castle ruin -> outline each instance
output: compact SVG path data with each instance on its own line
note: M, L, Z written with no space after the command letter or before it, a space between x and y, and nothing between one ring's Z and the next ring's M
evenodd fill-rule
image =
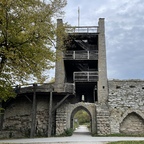
M54 135L59 135L63 133L65 129L73 128L74 115L80 110L84 110L90 115L91 133L95 133L99 135L105 135L118 133L127 134L144 134L144 81L140 80L107 80L106 56L105 33L105 23L103 18L100 18L98 22L98 26L90 26L68 27L66 28L67 36L65 43L65 50L61 51L59 48L60 42L60 37L57 38L57 49L56 53L58 58L56 62L55 79L55 83L36 85L26 87L18 89L17 97L9 99L7 102L2 102L1 105L5 110L0 117L0 137L24 137L28 136L32 137L39 136L47 137ZM58 27L63 24L62 20L60 18L57 22Z

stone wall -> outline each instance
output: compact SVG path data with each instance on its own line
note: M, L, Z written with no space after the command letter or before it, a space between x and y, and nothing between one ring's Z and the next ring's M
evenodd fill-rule
M96 106L96 110L97 116L96 115L97 127L97 134L100 135L107 135L111 133L110 126L110 113L107 105L100 105L100 104Z
M23 99L20 99L16 100L8 105L5 110L4 117L3 127L3 131L17 131L22 134L21 135L21 136L26 135L30 132L31 115L31 103Z
M32 104L26 97L23 97L16 99L12 102L6 107L4 115L3 128L3 137L29 137L30 135L31 122ZM37 104L36 123L36 135L39 136L46 136L47 132L48 116L48 108L49 104L48 99L47 97L39 97L37 100Z
M60 106L56 111L56 121L53 119L54 126L54 130L55 130L57 135L61 134L65 131L63 130L72 127L72 121L75 113L81 109L85 110L90 116L91 120L92 133L97 133L101 135L112 133L140 134L144 134L144 81L138 80L131 80L125 81L117 80L108 81L109 87L109 91L108 102L107 104L101 103L84 103L82 102L74 104L71 104L67 101ZM3 128L4 133L0 133L0 137L28 137L30 133L31 124L32 102L27 97L23 96L22 97L18 97L11 101L7 102L7 104L4 115ZM37 97L37 103L36 126L36 135L41 136L47 136L48 120L49 97L41 95ZM54 101L53 106L57 103ZM57 127L55 128L55 122Z
M124 117L124 119L120 125L120 131L121 133L130 134L136 134L134 135L139 134L144 134L144 121L140 116L135 113L131 113L127 115L125 119Z
M56 135L59 135L63 133L66 128L67 130L67 124L66 126L67 120L67 116L66 118L67 113L66 115L67 109L66 111L67 108L67 104L63 104L62 106L57 109L56 114Z
M45 97L41 97L41 98L39 97L37 101L37 109L36 122L37 120L36 127L36 132L37 136L47 136L48 123L48 119L49 115L48 116L49 102L49 98Z
M127 133L131 134L134 130L132 126L135 125L135 129L136 127L138 128L137 131L141 132L139 133L143 133L140 128L139 130L140 125L143 125L144 119L144 81L138 80L127 80L123 81L119 80L111 80L113 81L109 81L109 96L108 101L110 113L111 131L111 133ZM125 125L127 129L128 130L124 130ZM134 117L134 113L136 114Z

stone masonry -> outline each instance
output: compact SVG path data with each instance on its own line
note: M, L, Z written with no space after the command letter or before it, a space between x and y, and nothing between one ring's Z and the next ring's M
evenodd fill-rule
M0 137L6 137L4 138L15 137L29 137L30 133L31 123L31 113L32 113L31 109L32 105L31 102L26 99L22 98L24 99L20 99L16 100L5 109L4 117L3 128L4 133L2 133ZM48 114L48 99L46 98L38 98L37 101L37 106L36 123L36 135L39 136L46 136L47 132Z
M135 134L137 133L141 134L143 133L144 135L144 131L143 127L144 127L144 81L138 80L115 80L111 80L113 81L109 81L109 97L108 101L110 114L111 129L111 133L131 133ZM125 128L127 130L124 130L124 126ZM140 128L142 128L143 130L139 129ZM134 131L135 129L135 133Z
M110 128L110 113L108 107L105 105L97 105L96 108L97 118L96 116L97 128L97 134L100 135L106 135L111 133Z

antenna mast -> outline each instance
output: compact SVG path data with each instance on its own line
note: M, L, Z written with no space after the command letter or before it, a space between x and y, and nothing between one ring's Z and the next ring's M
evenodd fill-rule
M80 24L80 10L78 6L78 28Z

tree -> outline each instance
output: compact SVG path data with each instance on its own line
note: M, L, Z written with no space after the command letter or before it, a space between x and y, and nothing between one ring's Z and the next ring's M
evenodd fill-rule
M82 125L86 123L89 123L90 121L90 117L88 113L84 110L80 110L75 114L74 118L78 120L79 124Z
M49 82L50 83L54 83L55 81L55 77L52 77Z
M64 31L62 26L61 30L56 29L56 25L54 19L59 15L64 14L62 9L66 4L66 0L49 0L45 1L39 0L1 0L0 3L0 92L2 89L3 93L0 93L0 98L4 99L8 97L12 91L11 85L15 83L16 81L23 82L27 80L32 77L35 77L39 81L43 81L45 77L42 74L44 70L52 68L53 66L52 62L56 61L55 60L55 53L52 48L56 38L56 34L60 34Z

